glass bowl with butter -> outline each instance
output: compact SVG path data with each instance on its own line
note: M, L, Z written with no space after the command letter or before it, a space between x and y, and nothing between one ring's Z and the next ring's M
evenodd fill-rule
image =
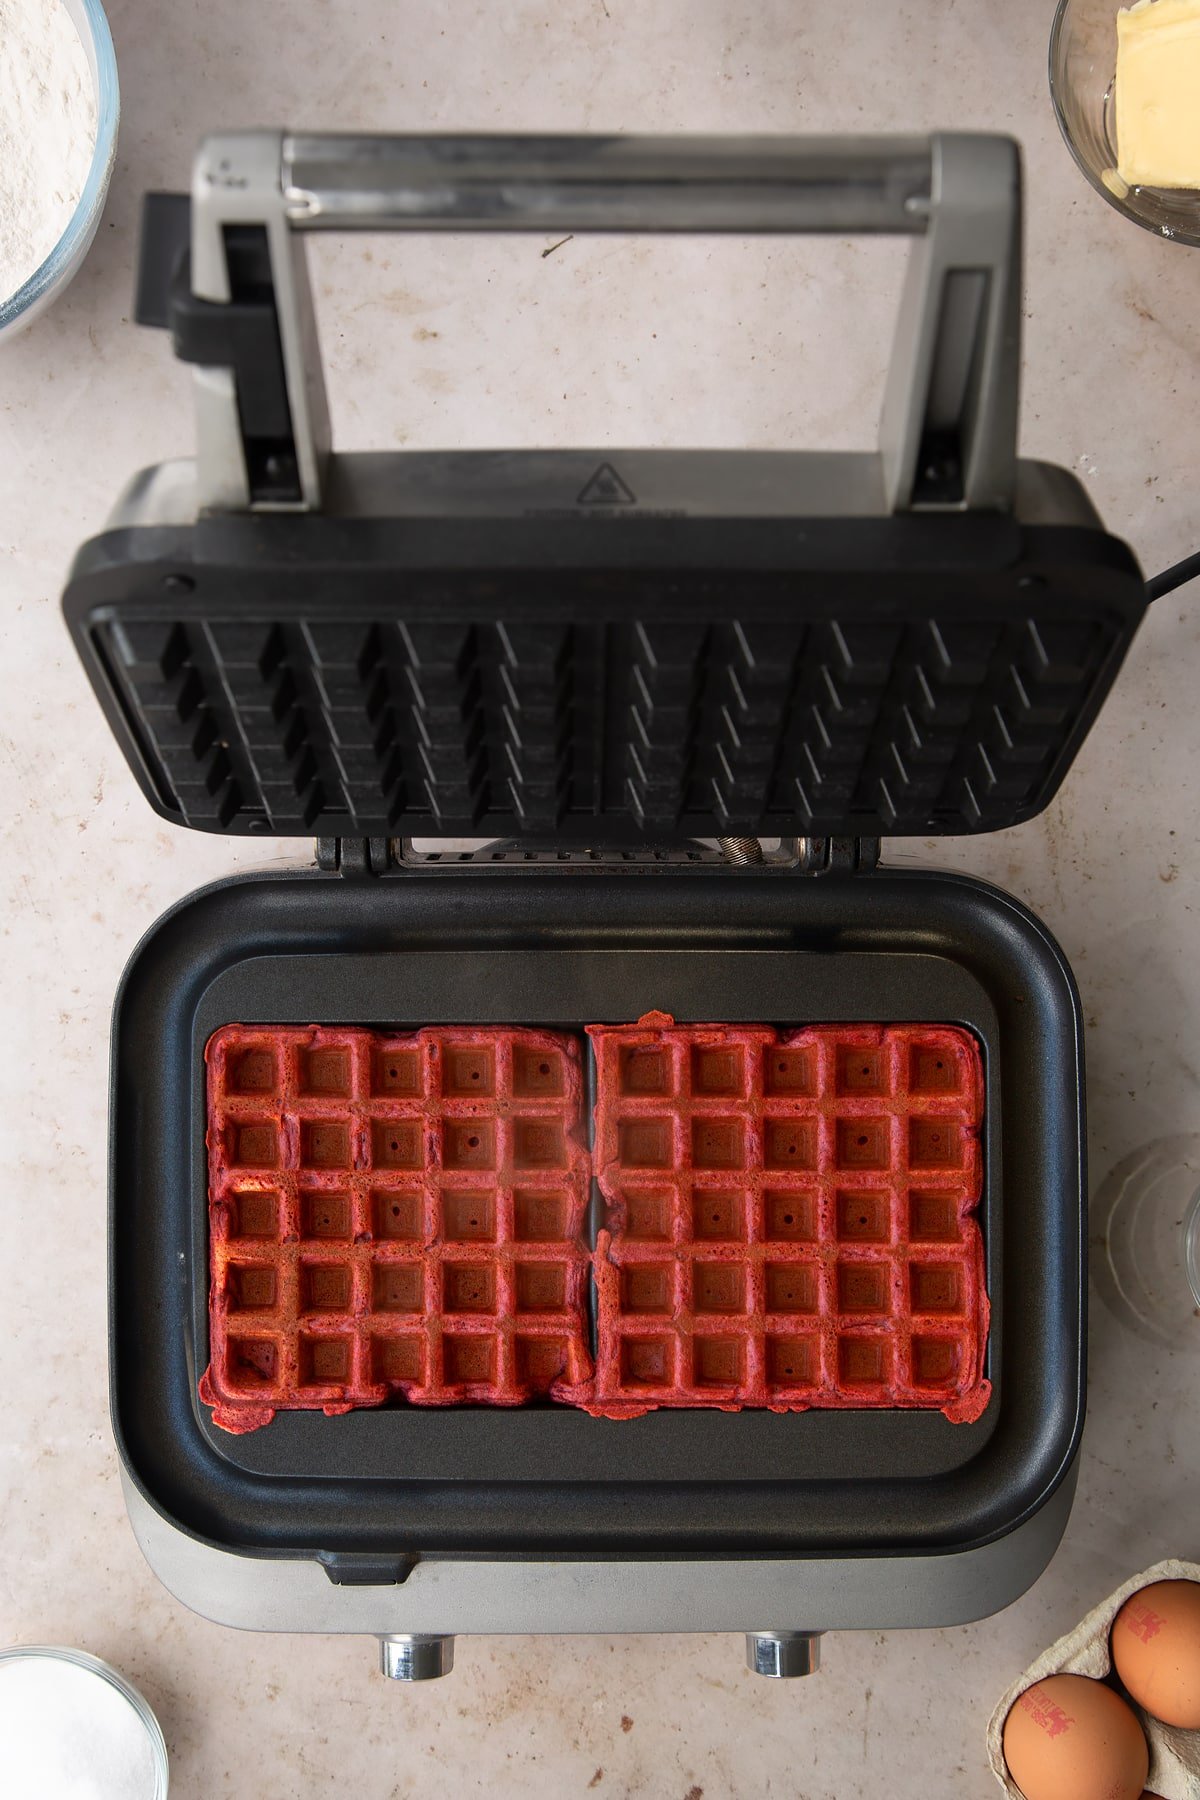
M1060 129L1077 163L1096 191L1126 217L1165 238L1200 247L1200 0L1137 0L1137 4L1122 7L1113 0L1059 0L1050 43L1050 88Z

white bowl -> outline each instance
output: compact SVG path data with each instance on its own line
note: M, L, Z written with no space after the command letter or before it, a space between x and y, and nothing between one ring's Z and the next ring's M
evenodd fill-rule
M115 55L108 23L100 0L62 0L77 30L93 75L97 114L96 139L92 162L77 206L61 237L44 261L15 293L0 303L0 340L23 329L54 300L73 278L93 241L103 210L115 158L119 116L119 93Z

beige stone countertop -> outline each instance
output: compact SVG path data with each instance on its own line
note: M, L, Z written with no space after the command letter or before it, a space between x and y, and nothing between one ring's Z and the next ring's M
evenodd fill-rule
M369 1640L251 1636L210 1625L175 1602L144 1565L124 1517L106 1396L105 1179L108 1014L121 969L143 931L177 897L235 868L308 858L308 844L228 844L164 827L136 791L69 645L58 608L65 568L136 466L191 451L190 381L161 336L130 323L136 218L143 189L186 185L194 141L211 128L274 123L324 128L777 131L1004 129L1025 147L1028 227L1022 450L1077 470L1106 520L1153 572L1200 545L1195 469L1200 398L1200 258L1127 225L1086 187L1057 136L1045 82L1051 0L564 0L558 5L397 0L110 0L124 106L113 191L90 261L58 306L0 353L0 778L3 790L0 1185L0 1641L74 1643L113 1661L142 1687L162 1719L180 1800L409 1795L786 1796L790 1800L983 1800L994 1791L983 1742L990 1709L1021 1667L1130 1573L1163 1557L1200 1555L1200 1319L1170 1349L1136 1333L1092 1293L1090 1412L1078 1499L1061 1551L1032 1592L1002 1615L964 1629L833 1635L816 1680L774 1685L746 1673L737 1638L461 1640L453 1677L410 1692L380 1679ZM338 442L344 447L585 443L845 447L871 443L904 247L895 243L573 240L545 258L541 240L327 240L313 245ZM1026 900L1059 936L1079 977L1087 1019L1092 1189L1140 1146L1200 1129L1200 847L1194 835L1200 755L1200 585L1156 606L1060 797L1040 820L987 841L912 845L912 854L991 877Z

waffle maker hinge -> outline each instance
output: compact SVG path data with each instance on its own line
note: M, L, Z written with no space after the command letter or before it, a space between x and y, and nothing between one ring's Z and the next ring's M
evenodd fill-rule
M767 868L809 875L870 872L879 862L880 843L877 838L784 837L779 839L737 838L694 840L686 845L589 848L571 848L525 840L493 840L472 849L439 848L435 839L322 837L315 840L315 861L323 872L358 878L457 864L503 867L507 871L528 866L544 873L548 867L610 867L685 870L700 867L753 867L758 874Z

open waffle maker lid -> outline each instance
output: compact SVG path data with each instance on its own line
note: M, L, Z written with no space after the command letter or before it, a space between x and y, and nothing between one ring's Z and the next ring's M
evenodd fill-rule
M1147 603L1131 553L1104 531L1071 475L1015 459L1020 319L1020 172L1016 147L1004 139L329 138L257 133L209 139L197 160L192 196L150 195L143 236L138 318L171 327L177 354L196 365L197 457L137 476L107 529L78 552L63 603L71 632L112 727L151 806L172 822L206 831L367 839L446 835L604 848L734 835L856 838L997 830L1036 815L1051 801L1111 685ZM332 455L301 231L327 228L904 233L914 238L876 453L606 452Z

